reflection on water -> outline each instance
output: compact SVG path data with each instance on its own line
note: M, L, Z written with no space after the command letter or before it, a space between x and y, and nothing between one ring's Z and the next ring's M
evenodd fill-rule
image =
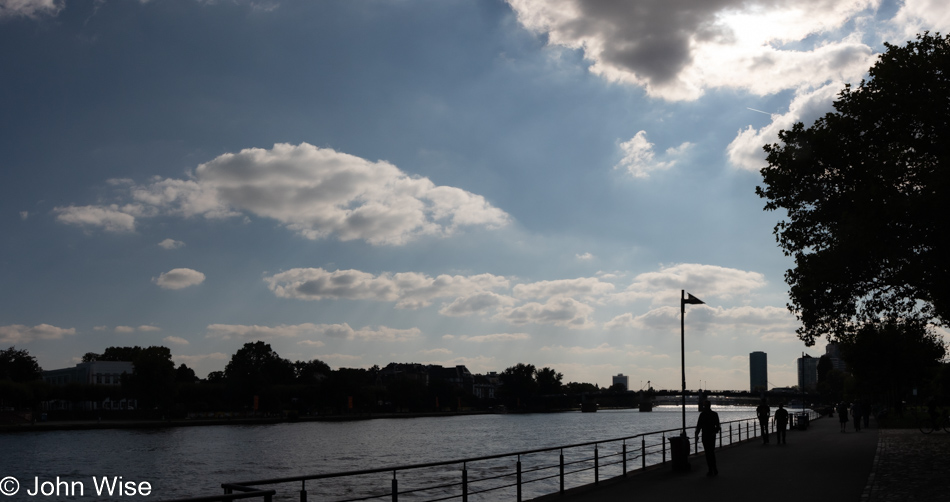
M36 475L42 480L82 480L86 486L85 497L58 497L59 500L94 500L92 476L123 476L123 480L148 481L153 487L151 498L161 499L221 493L220 483L412 464L466 458L623 437L653 431L681 427L681 408L662 406L647 414L632 410L602 410L596 413L514 414L402 419L383 419L348 422L310 422L252 426L184 427L156 430L57 431L0 435L0 477L13 476L32 488ZM338 498L377 485L381 492L389 489L392 473L352 481L308 482L307 489L313 499ZM421 480L442 479L458 483L460 467L441 467L416 475L416 469L400 476L400 492ZM513 470L511 458L469 465L470 480ZM754 407L717 407L722 421L754 417ZM523 470L537 464L557 464L557 452L523 458ZM295 500L300 484L276 486L280 500ZM524 494L527 499L535 492L556 489L556 478L545 487L533 486ZM686 411L687 428L694 427L698 413L692 405ZM568 486L594 479L592 472ZM612 473L601 473L601 479L619 474L619 467ZM565 456L593 453L565 452ZM606 449L598 455L607 456L612 450ZM486 500L500 497L495 491ZM632 462L629 470L639 466Z

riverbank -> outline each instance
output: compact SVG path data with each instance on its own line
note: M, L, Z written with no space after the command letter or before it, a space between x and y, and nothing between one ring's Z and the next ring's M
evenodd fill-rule
M336 422L381 419L400 419L462 416L492 414L488 411L463 411L457 412L394 413L326 415L291 417L236 417L136 420L66 420L11 424L0 424L0 433L76 430L119 429L149 429L230 425L265 425L285 423L312 422Z

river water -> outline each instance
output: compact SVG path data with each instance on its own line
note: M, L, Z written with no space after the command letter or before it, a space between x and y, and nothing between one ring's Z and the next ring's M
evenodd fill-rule
M394 466L467 458L624 437L647 432L679 428L682 422L680 407L660 406L648 414L632 410L602 410L596 413L506 414L330 422L305 422L268 425L181 427L162 429L27 432L0 434L0 478L11 476L19 482L20 492L7 500L153 500L219 494L221 483ZM392 472L358 480L309 481L306 486L311 500L333 500L370 491L385 492L390 486ZM754 417L754 407L728 406L715 408L722 422ZM512 470L512 459L471 464L470 479L501 469ZM107 497L95 494L104 476L133 490ZM271 486L279 491L277 500L297 500L300 483ZM525 499L556 489L555 480L525 488ZM400 491L411 485L413 476L425 478L439 475L408 472L400 482ZM43 497L43 489L31 498L37 480L52 492L59 477L58 493ZM575 476L567 487L593 481L593 472ZM690 429L699 417L694 405L687 408L686 423ZM557 462L557 453L542 455L534 462ZM493 491L481 500L514 499ZM600 473L601 479L619 474L619 466ZM441 469L455 479L461 467ZM137 491L147 482L151 490L146 498ZM583 452L565 452L565 456L592 454L592 447ZM639 439L629 447L639 448ZM628 468L639 467L639 459ZM4 479L4 491L11 482ZM659 461L656 453L649 462Z

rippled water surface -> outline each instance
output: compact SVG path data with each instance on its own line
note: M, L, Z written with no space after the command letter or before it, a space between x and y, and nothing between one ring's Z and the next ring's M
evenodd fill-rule
M122 476L123 481L148 481L153 488L149 499L156 500L221 493L221 483L459 459L623 437L682 426L681 409L663 406L648 414L632 410L602 410L596 413L510 414L333 422L307 422L270 425L185 427L151 430L54 431L0 434L0 477L13 476L21 482L21 492L8 500L42 500L23 496L26 489L32 489L35 478L84 482L84 496L70 497L64 494L46 500L108 500L94 495L92 477ZM380 492L390 488L391 472L347 484L341 481L309 482L307 488L312 500L332 495L334 499L378 486ZM423 478L458 477L459 466L428 472L400 474L400 491ZM511 459L471 464L470 479L495 471L511 470ZM718 407L722 422L754 416L752 407ZM296 500L300 484L274 486L279 492L278 500ZM694 426L698 415L693 405L686 410L687 427ZM533 459L525 458L525 463L557 461L555 453ZM550 484L526 490L525 499L551 488ZM591 481L591 475L579 476L572 484ZM131 500L127 497L115 497L111 500Z

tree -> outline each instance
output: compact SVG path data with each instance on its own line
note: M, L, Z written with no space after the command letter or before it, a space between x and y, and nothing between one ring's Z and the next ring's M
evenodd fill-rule
M29 355L28 351L24 349L17 350L12 346L8 349L0 351L0 380L10 380L14 382L31 382L40 379L42 371L35 357Z
M130 379L131 387L142 403L143 407L159 407L166 408L171 404L174 397L176 372L169 348L162 346L150 346L146 348L134 347L131 352L136 354L132 360L133 366L133 373Z
M535 380L537 384L539 394L544 395L556 394L561 392L563 374L560 373L548 367L535 370Z
M519 363L514 366L505 369L499 376L502 385L498 392L516 404L525 405L530 397L536 394L537 390L537 383L534 378L535 365Z
M887 403L902 398L911 388L921 387L921 393L933 393L932 389L925 389L947 351L942 340L923 320L892 319L883 321L865 323L856 333L845 335L840 344L842 358L846 361L861 392L887 398Z
M795 268L786 271L785 279L790 288L790 309L803 323L797 334L809 347L824 333L831 339L854 332L861 324L881 318L909 317L935 321L945 325L950 318L950 262L946 236L950 231L950 221L942 207L950 194L950 57L950 38L926 33L902 47L886 44L886 49L857 88L846 86L834 104L835 112L828 113L806 129L801 122L778 134L782 144L766 145L768 166L761 170L764 187L756 187L756 193L767 200L765 210L785 210L788 217L773 228L780 248L795 260Z
M261 341L247 343L233 355L230 361L225 367L224 374L228 382L233 385L246 397L262 391L276 385L285 385L293 383L295 376L294 365L289 360L281 358L268 344Z
M175 371L175 378L176 382L181 383L196 383L199 379L193 369L189 368L186 364L182 363Z
M293 365L296 379L298 383L309 384L315 383L331 374L332 371L328 364L318 359L314 359L310 361L296 361Z

